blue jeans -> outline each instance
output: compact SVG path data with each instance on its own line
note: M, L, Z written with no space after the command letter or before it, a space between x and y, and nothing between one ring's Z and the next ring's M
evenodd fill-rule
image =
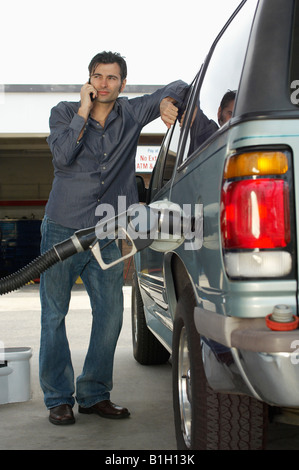
M65 318L69 308L71 290L76 280L80 276L89 295L92 312L92 325L89 345L82 372L76 381L76 400L82 407L89 407L100 401L109 399L113 381L113 366L115 350L122 324L123 314L123 262L107 270L102 270L93 256L90 250L82 253L78 253L46 270L41 276L40 285L40 292L42 315L41 324L40 365L40 382L44 395L44 400L48 409L62 404L74 405L75 401L74 395L75 391L74 374L65 325ZM41 226L42 237L41 248L42 254L58 243L69 238L74 233L73 229L66 228L45 217ZM101 252L104 260L107 264L120 256L118 248L114 241ZM100 241L102 246L106 241Z

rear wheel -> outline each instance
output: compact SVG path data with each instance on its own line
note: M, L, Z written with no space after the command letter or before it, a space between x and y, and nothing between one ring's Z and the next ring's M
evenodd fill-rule
M193 311L195 303L192 289L187 288L179 300L174 324L173 343L173 400L177 445L180 450L191 449L205 450L214 449L223 450L260 449L264 448L267 422L267 406L253 398L246 396L217 393L209 386L205 374L202 360L200 338L195 328L193 317Z
M134 357L139 364L148 365L163 364L170 358L170 354L162 345L147 327L143 306L142 298L140 292L136 275L135 272L133 276L132 293L132 330L133 352Z

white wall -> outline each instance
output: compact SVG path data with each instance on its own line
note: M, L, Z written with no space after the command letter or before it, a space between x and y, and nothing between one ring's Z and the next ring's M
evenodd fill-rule
M0 94L0 137L4 134L49 134L49 129L48 122L51 108L61 101L79 101L80 97L78 93L58 93L54 92L48 93L31 93L16 92L14 93L6 92ZM142 134L164 134L167 130L160 118L143 128ZM127 94L130 98L138 95Z

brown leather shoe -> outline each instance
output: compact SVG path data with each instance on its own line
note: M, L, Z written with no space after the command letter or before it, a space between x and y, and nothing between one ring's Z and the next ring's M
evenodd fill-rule
M50 409L49 421L53 424L60 425L66 425L75 423L75 420L71 406L67 404L64 404Z
M79 406L79 412L85 414L97 414L102 417L112 419L120 419L129 417L130 414L127 408L123 408L114 404L109 400L106 400L99 402L92 406L88 408L86 408Z

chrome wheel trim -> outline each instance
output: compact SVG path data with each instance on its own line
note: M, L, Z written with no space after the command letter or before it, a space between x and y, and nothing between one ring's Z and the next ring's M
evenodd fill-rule
M181 428L185 443L188 448L192 447L191 446L191 434L192 412L192 402L191 385L190 362L190 358L186 330L184 326L181 331L179 344L178 363L178 380L179 402L180 411L181 419Z

